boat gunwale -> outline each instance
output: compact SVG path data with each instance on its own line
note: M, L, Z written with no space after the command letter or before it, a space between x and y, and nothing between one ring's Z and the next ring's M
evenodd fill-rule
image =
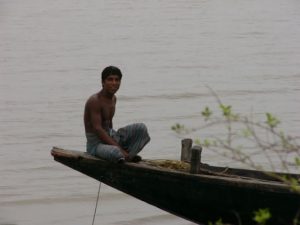
M86 152L72 150L68 150L56 147L54 147L51 151L52 156L54 156L54 159L62 157L79 160L83 160L89 162L101 162L101 164L107 164L103 166L124 167L131 169L137 169L147 171L147 172L166 173L170 176L178 176L194 178L201 178L201 182L212 182L220 184L224 183L223 184L242 187L245 186L257 189L265 188L269 188L276 192L283 192L299 194L292 191L288 185L277 181L262 180L258 179L238 176L226 176L218 175L196 174L192 174L188 172L180 171L175 169L160 167L153 166L146 163L146 161L138 162L140 163L127 162L120 164L112 163L104 160L100 158L95 157L91 155Z

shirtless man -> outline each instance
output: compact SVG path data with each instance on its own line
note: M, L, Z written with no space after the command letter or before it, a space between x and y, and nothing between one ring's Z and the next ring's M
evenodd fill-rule
M137 155L150 140L146 126L142 123L138 123L127 126L116 131L113 128L113 122L112 122L115 111L116 103L117 99L115 95L119 88L121 83L122 75L121 71L117 67L109 66L104 69L102 73L102 89L97 93L91 96L86 103L84 113L84 122L87 141L87 152L91 154L113 162L134 161L140 161L141 157Z

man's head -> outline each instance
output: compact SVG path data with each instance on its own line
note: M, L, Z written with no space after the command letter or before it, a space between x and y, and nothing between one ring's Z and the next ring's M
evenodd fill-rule
M117 75L120 79L121 81L122 75L122 74L119 68L118 68L114 66L109 66L105 68L102 72L102 84L108 76L113 75Z

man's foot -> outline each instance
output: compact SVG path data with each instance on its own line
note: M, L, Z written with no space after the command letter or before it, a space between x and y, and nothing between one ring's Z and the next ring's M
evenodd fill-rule
M138 162L142 161L142 157L138 155L137 155L133 157L132 162Z
M125 162L125 158L122 158L118 159L117 163L121 164Z
M136 162L134 163L139 162L142 160L142 157L138 155L133 156L132 158L128 158L127 161L132 162Z

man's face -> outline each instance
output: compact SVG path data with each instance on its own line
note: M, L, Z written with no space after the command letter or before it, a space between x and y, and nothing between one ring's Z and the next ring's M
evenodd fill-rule
M109 93L111 94L115 94L118 90L120 86L121 82L121 80L118 75L110 75L102 82L103 88L104 89Z

